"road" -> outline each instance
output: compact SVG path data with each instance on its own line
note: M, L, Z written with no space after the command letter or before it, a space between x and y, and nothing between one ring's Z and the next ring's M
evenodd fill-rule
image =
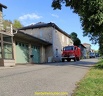
M71 62L52 63L46 64L24 65L18 65L14 67L8 68L1 68L0 71L0 96L35 96L34 93L35 92L68 92L68 96L72 96L71 95L76 87L76 85L75 84L81 80L88 71L89 68L99 60L97 59L86 59L84 60L83 60L75 62L71 61Z

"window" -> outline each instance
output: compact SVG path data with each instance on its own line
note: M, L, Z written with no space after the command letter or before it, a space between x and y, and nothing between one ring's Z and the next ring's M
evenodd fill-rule
M3 50L5 51L1 52L4 54L4 58L7 59L13 59L13 48L12 41L12 37L8 35L4 35L3 33L2 37L3 35ZM17 44L17 43L16 42L16 44Z
M62 35L62 40L64 43L64 35Z
M73 45L73 42L70 38L70 44Z
M58 49L56 49L56 57L58 57Z
M75 50L77 50L77 47L75 47Z
M74 50L74 46L67 46L62 49L65 51Z
M24 44L21 45L24 47Z
M67 36L67 44L69 44L69 38Z
M4 35L3 36L3 41L6 42L10 42L11 43L12 42L11 37L12 36Z
M40 31L40 38L42 38L42 31Z
M4 43L4 58L7 59L12 59L13 58L12 53L12 45L10 44Z

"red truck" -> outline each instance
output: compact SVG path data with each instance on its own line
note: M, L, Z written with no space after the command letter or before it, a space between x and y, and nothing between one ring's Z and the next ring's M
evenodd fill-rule
M62 62L66 61L64 60L71 61L72 58L74 61L79 61L81 56L81 51L79 47L75 46L65 46L64 48L63 46L62 58Z

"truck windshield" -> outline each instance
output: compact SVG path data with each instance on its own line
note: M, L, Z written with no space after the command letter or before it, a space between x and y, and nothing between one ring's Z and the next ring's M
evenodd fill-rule
M64 51L73 50L74 50L74 46L67 46L63 48Z

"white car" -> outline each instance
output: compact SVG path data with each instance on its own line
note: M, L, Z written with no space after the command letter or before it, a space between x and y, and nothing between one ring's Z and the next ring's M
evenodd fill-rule
M89 57L91 58L95 58L95 53L91 52Z

